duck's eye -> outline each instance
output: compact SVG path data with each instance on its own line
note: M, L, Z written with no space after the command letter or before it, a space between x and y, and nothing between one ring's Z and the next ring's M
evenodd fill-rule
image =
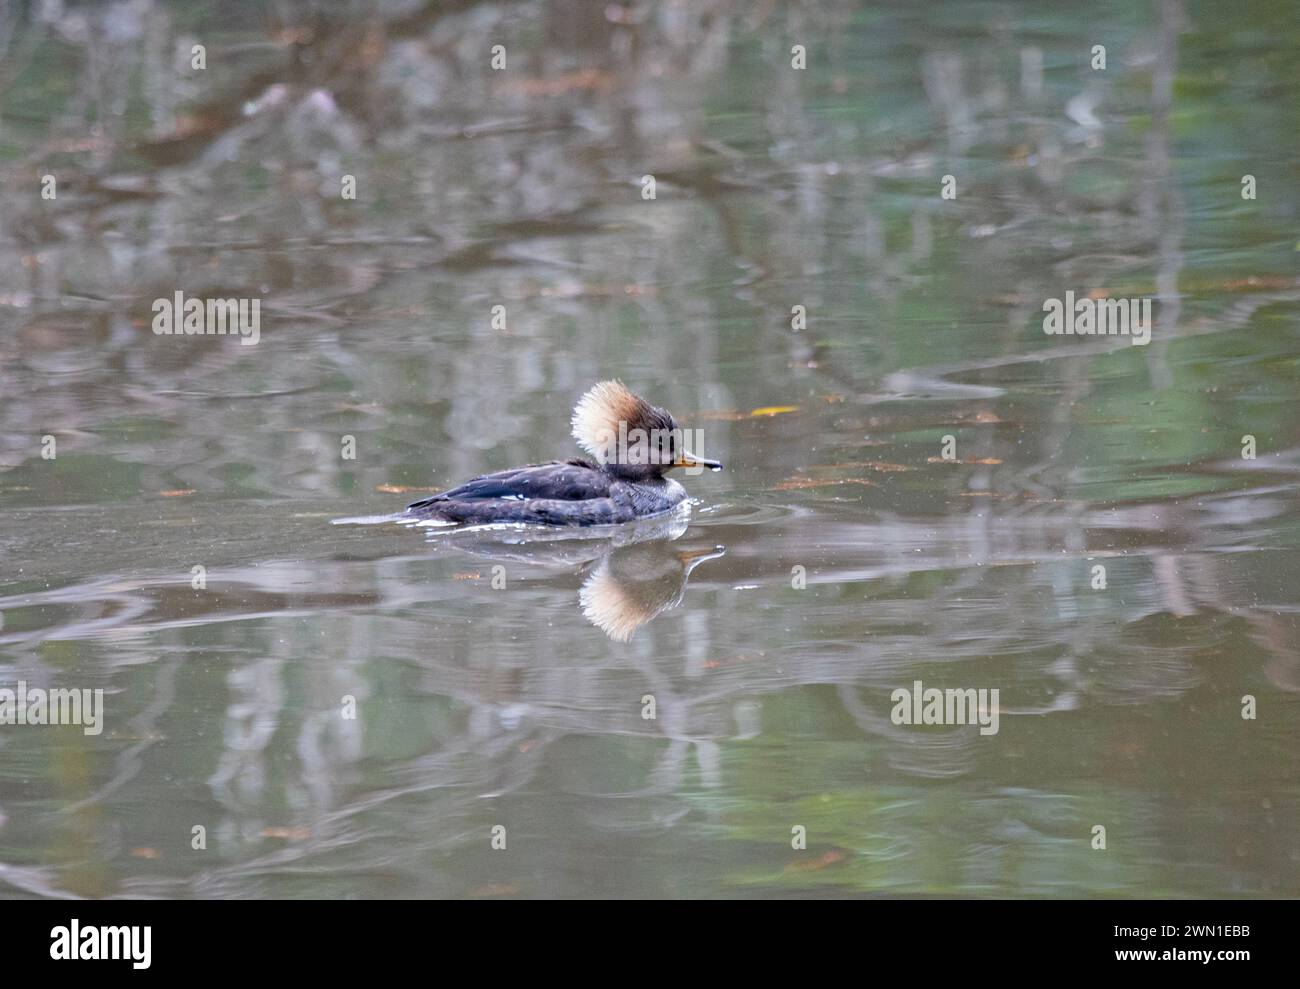
M663 438L660 446L661 458L660 462L670 464L675 461L676 441L676 436L670 431L663 434Z

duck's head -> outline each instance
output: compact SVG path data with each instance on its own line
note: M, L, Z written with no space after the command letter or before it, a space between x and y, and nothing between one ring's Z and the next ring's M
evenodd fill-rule
M624 479L636 481L656 480L673 467L721 469L721 463L694 455L686 448L682 431L670 413L638 396L617 380L607 380L596 384L582 396L575 407L572 418L572 432L579 445L608 471Z

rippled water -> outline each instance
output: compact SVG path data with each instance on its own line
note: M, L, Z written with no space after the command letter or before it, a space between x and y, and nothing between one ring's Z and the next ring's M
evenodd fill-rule
M287 3L273 22L255 5L135 1L42 15L10 8L0 21L0 684L104 690L104 729L0 724L0 896L719 896L925 894L1000 896L1294 896L1300 893L1300 427L1296 183L1300 38L1288 4L912 4L377 4L327 16ZM589 383L615 375L673 411L729 469L684 480L696 500L688 516L584 534L331 524L390 513L421 494L487 470L574 454L567 412ZM1153 342L1044 335L1041 305L1065 294L1156 299ZM260 342L152 334L153 300L185 296L260 299ZM1000 730L894 724L892 691L924 685L1000 690ZM489 69L492 45L506 45L506 69Z

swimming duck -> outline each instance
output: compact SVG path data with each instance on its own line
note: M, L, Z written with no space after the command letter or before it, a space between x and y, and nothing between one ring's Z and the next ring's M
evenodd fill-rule
M456 523L526 523L563 526L584 526L618 524L667 512L688 498L684 486L664 474L673 467L721 469L721 463L694 455L684 447L682 432L671 414L630 391L621 381L610 380L597 383L578 400L571 417L572 433L578 444L595 460L575 459L537 464L478 476L459 486L407 505L406 515L419 519Z

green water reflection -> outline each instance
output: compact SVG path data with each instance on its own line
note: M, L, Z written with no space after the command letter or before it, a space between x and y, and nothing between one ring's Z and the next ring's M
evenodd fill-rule
M1294 896L1300 893L1300 398L1296 199L1300 31L1289 4L749 4L379 3L332 15L303 5L143 2L0 14L0 688L17 682L105 690L106 730L0 725L0 897L126 895L204 897L964 895L989 896ZM417 495L484 471L573 454L568 408L589 383L615 375L672 410L729 469L685 480L697 502L689 520L640 536L541 541L330 521L392 512ZM1042 303L1070 291L1157 300L1152 344L1043 334ZM261 342L153 335L152 301L185 295L262 299ZM918 680L939 687L999 687L1001 730L892 724L890 691ZM490 70L492 45L506 45L507 69Z

